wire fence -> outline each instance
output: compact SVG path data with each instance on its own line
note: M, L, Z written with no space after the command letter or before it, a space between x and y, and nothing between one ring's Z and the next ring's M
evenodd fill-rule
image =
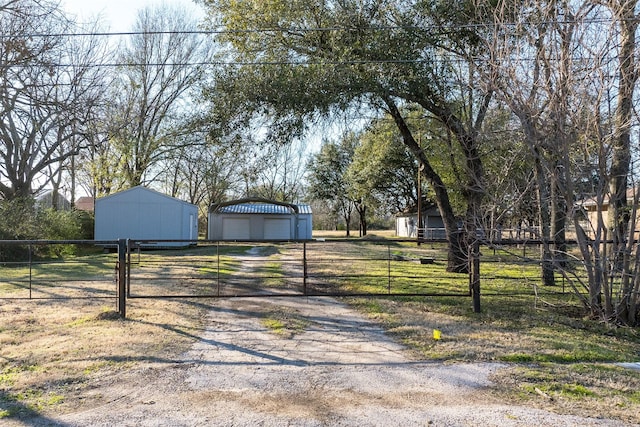
M8 300L17 299L90 299L117 298L116 285L115 254L103 253L100 248L104 245L112 244L115 242L101 241L69 240L65 241L32 240L26 241L0 240L0 299Z

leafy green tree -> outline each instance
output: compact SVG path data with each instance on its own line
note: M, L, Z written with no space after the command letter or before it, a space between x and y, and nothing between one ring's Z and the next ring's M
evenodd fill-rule
M264 2L249 0L202 0L210 12L210 25L218 30L220 40L232 48L225 53L225 60L240 63L231 65L216 79L215 94L220 101L212 115L213 120L224 122L220 131L229 132L246 127L254 119L268 117L271 137L285 138L302 133L309 120L361 106L389 113L398 127L404 143L422 166L421 170L433 189L449 235L450 246L448 270L463 272L467 270L467 252L465 232L475 230L484 194L484 175L478 139L492 93L479 93L469 80L461 81L452 71L455 67L473 77L472 67L466 65L466 59L473 56L479 39L473 30L476 17L472 2L418 2L406 4L395 1L330 2L318 1ZM464 175L465 228L460 232L445 183L430 164L401 112L405 103L418 104L443 123L459 146L466 166L460 170Z
M402 143L396 127L389 119L375 120L368 129L362 133L361 142L355 151L353 161L348 168L347 176L359 197L364 200L369 199L368 205L380 208L389 213L393 214L417 207L417 179L418 167L415 158Z
M308 165L308 189L309 195L312 200L324 201L335 214L340 216L344 220L346 228L346 235L350 237L350 226L354 203L350 196L349 186L346 176L349 166L352 161L355 149L358 143L358 137L354 134L344 136L339 142L324 142L319 152L313 156Z

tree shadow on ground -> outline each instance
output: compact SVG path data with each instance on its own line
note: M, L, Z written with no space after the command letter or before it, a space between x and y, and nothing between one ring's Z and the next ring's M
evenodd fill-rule
M25 426L37 426L60 427L65 427L69 425L53 420L43 415L37 410L22 401L18 397L0 389L0 424L2 424L4 420L8 421L11 420L16 421Z

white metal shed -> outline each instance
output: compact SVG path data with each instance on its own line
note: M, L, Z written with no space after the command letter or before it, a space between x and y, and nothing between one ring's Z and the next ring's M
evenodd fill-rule
M197 240L198 234L198 210L197 206L141 186L139 186L95 200L95 240L131 239L136 240ZM154 246L188 246L190 242L160 242Z
M437 207L432 206L422 210L422 222L424 230L424 238L431 239L442 239L446 238L444 223ZM401 213L396 215L396 236L403 237L416 238L418 231L418 216L417 212L411 212L409 213Z
M209 211L208 223L209 239L214 240L256 241L267 240L310 240L312 236L312 212L309 205L300 205L259 198L246 198L212 205Z

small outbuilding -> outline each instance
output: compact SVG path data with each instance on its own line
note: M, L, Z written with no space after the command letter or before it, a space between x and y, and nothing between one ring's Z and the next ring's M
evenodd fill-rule
M64 211L71 211L71 205L70 201L61 194L52 190L48 190L36 196L35 200L37 206L46 209L55 207L57 210Z
M598 228L600 217L606 229L611 227L609 216L610 198L610 194L603 194L599 201L598 197L593 197L583 200L577 202L577 205L582 208L584 216L581 222L582 227L589 237L593 238L594 230ZM633 187L626 190L626 200L628 205L631 206L635 203L637 187ZM640 210L637 211L635 221L631 217L629 225L640 223Z
M183 240L196 241L198 236L198 206L189 203L166 195L142 186L138 186L95 200L95 240L104 240L128 239L137 240ZM157 242L153 246L189 246L193 242Z
M247 198L212 205L209 210L208 221L208 235L211 240L253 241L272 240L310 240L312 236L312 213L309 205L280 202L261 198Z
M444 223L437 206L432 206L422 210L422 221L423 231L422 235L424 239L446 239L446 233ZM400 213L396 215L396 236L401 237L417 238L418 234L418 216L417 212L410 212L408 213Z

